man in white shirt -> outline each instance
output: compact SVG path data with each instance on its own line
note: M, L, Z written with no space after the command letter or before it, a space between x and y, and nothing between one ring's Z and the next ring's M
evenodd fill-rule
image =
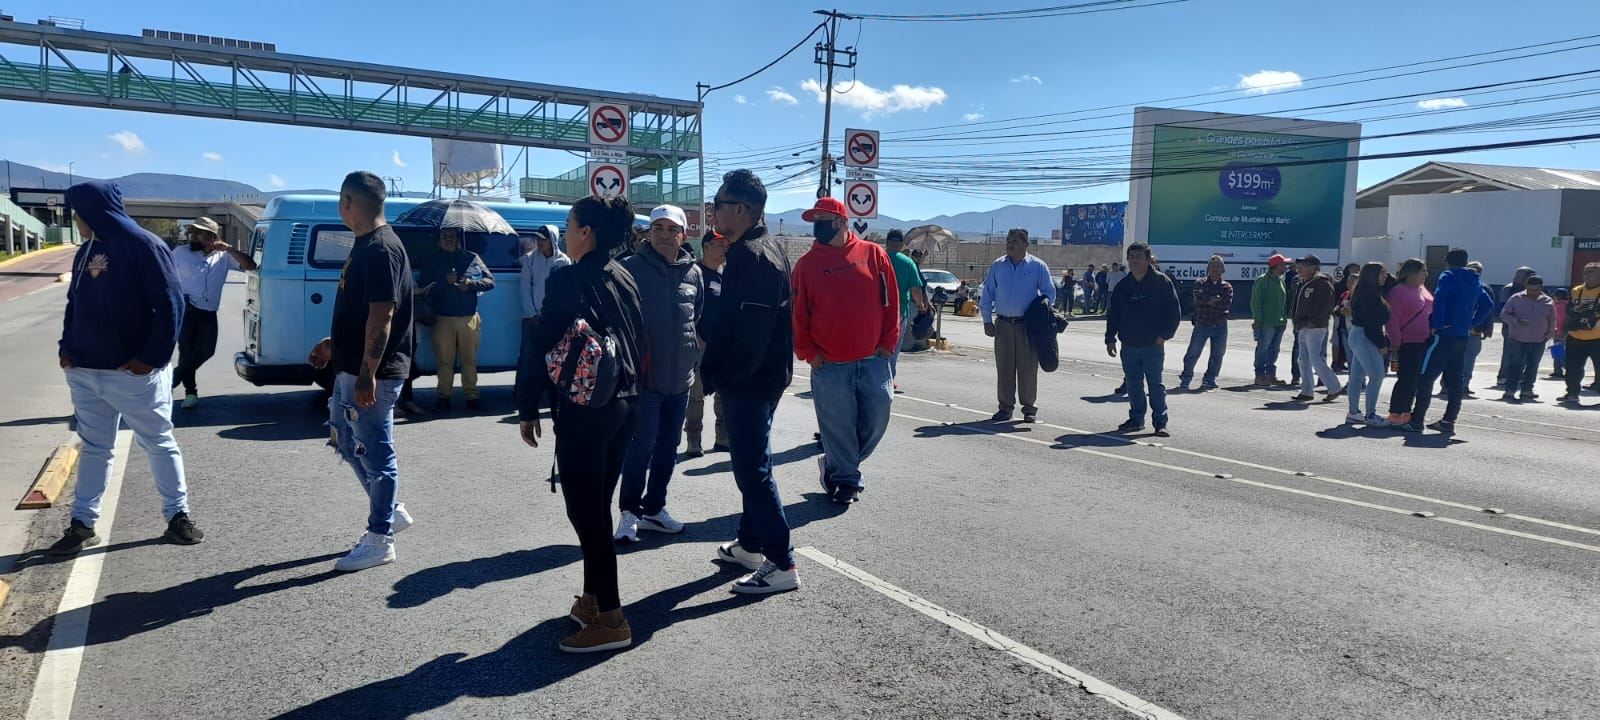
M172 253L180 286L186 305L178 339L179 361L173 380L174 389L180 384L185 388L185 398L180 406L184 409L195 409L199 403L196 381L197 370L214 355L218 337L218 310L229 270L257 270L257 263L249 256L221 240L221 226L209 217L201 217L185 227L188 244L177 249Z

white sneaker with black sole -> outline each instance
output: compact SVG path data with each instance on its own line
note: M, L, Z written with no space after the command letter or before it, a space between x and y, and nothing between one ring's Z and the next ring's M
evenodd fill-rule
M672 534L682 533L685 524L673 518L664 508L659 513L639 517L637 524L638 529L661 533Z
M629 511L622 511L614 536L614 542L621 544L630 544L638 542L639 518Z
M353 572L393 562L396 558L393 537L367 532L353 549L344 557L335 562L334 570L342 572Z
M716 555L716 560L742 566L749 570L759 570L765 561L764 556L758 553L752 553L744 550L737 540L719 545Z
M796 567L782 569L770 561L766 561L753 573L734 583L732 592L744 594L769 594L797 590L800 585Z

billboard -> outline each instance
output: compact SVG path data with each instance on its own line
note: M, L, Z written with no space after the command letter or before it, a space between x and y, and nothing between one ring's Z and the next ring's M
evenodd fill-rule
M1251 280L1265 272L1265 260L1276 252L1293 257L1315 252L1328 268L1338 266L1341 247L1349 247L1354 227L1355 166L1346 159L1358 155L1359 124L1139 108L1135 114L1133 181L1129 212L1130 238L1148 243L1164 269L1173 269L1180 279L1200 278L1211 255L1222 255L1228 263L1228 279Z
M1061 243L1065 245L1094 245L1121 246L1123 242L1127 202L1114 202L1071 205L1063 206Z

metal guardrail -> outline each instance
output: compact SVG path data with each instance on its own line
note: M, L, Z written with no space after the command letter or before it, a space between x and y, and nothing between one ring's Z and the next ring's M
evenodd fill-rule
M548 200L569 202L589 194L586 176L577 179L557 178L523 178L520 182L520 193L523 198L531 200ZM672 204L687 207L698 207L701 201L701 190L699 186L682 186L675 188L666 188L650 183L640 183L629 186L628 199L634 204L645 204L649 205Z

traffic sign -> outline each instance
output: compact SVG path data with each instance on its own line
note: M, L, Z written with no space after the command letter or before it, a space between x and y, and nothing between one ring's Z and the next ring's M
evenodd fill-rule
M850 180L876 180L876 169L868 168L846 167L846 178Z
M591 194L598 197L625 196L627 192L627 173L623 164L612 162L589 162L588 167L588 187Z
M625 146L629 145L629 108L625 105L603 102L589 103L589 144L594 145Z
M604 160L620 162L625 162L627 158L627 154L625 150L605 148L597 148L590 148L589 155L591 160Z
M877 218L878 198L878 183L874 181L851 181L846 184L847 189L846 202L852 217L860 219L873 219Z
M869 130L847 129L846 134L846 141L845 166L850 167L875 168L879 167L879 131Z

